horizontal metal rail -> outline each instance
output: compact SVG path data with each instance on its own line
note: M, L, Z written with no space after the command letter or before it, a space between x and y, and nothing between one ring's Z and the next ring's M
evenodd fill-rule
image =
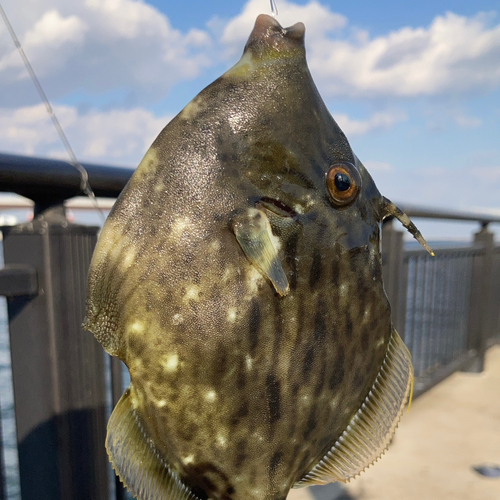
M23 209L32 210L34 207L34 202L31 200L15 194L7 194L7 193L0 196L0 209ZM78 197L71 198L64 201L64 206L68 209L75 210L92 211L96 211L96 206L90 198L81 196L76 196ZM98 207L103 210L110 210L116 201L116 198L99 197L97 200Z
M56 200L64 200L82 194L80 173L69 163L61 160L31 157L0 153L0 191L17 193L35 201ZM89 182L96 197L117 197L128 181L134 170L129 168L82 163L89 175Z
M397 206L400 206L408 216L416 218L426 218L442 220L471 221L476 221L484 225L491 223L500 223L500 216L496 216L489 214L478 212L469 212L457 210L452 210L440 208L431 208L412 204L403 203Z
M69 163L61 160L0 153L0 191L16 193L38 202L46 203L46 199L65 200L82 194L80 173ZM133 168L120 167L82 163L89 175L89 182L96 196L116 198L124 187L134 172ZM397 203L410 217L421 218L428 218L444 220L476 221L484 226L490 223L500 223L500 216L493 216L489 214L426 207L404 203Z

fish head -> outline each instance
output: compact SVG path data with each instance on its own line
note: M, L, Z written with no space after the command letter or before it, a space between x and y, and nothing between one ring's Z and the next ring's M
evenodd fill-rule
M130 370L131 384L110 419L107 448L116 470L132 490L145 498L162 497L175 490L178 499L206 498L283 500L292 486L349 480L381 455L391 437L408 394L412 368L409 354L392 327L389 304L383 288L379 242L381 218L391 214L411 224L380 192L322 101L306 65L303 24L284 29L271 16L259 16L240 61L192 100L160 133L117 201L100 235L89 274L86 328L92 331L107 351L123 360Z
M272 17L261 14L257 19L241 60L220 79L236 95L233 112L225 113L231 126L230 134L241 139L236 163L225 178L234 192L243 194L245 198L238 207L244 206L244 201L250 202L265 213L271 225L273 234L281 236L281 241L299 232L298 243L304 243L296 258L309 262L313 259L310 242L314 241L323 255L329 255L335 247L352 252L369 250L374 260L379 259L380 223L386 215L386 200L379 192L371 176L352 150L346 137L327 109L315 85L307 66L304 42L305 29L302 22L285 29ZM227 148L236 149L227 136L223 142ZM382 281L378 276L371 285L381 287Z

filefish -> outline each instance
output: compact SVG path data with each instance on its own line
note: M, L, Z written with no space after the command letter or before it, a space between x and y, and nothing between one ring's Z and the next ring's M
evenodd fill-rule
M406 215L381 194L322 101L306 65L303 23L284 29L272 16L258 16L240 61L192 100L160 133L117 200L100 234L90 267L85 328L90 330L108 353L121 359L130 370L131 382L110 417L106 446L113 468L134 496L142 500L162 499L284 500L292 487L349 480L379 458L388 445L409 395L412 373L411 356L391 324L390 307L381 281L380 222L387 216L397 217L425 246L425 241Z

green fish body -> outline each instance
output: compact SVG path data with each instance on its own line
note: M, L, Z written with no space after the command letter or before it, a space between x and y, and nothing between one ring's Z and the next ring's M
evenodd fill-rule
M300 23L284 30L272 17L260 15L239 63L205 89L160 133L117 201L102 230L90 268L86 326L109 353L125 361L132 381L110 418L106 445L112 462L121 479L138 499L284 500L292 487L348 480L375 461L386 448L408 397L412 368L409 354L391 324L390 309L381 279L380 222L388 214L406 217L382 195L326 108L314 84L305 61L304 26Z

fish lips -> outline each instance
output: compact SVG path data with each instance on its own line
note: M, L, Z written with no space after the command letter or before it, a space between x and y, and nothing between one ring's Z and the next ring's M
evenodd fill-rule
M253 29L245 46L245 51L249 50L255 55L260 55L271 50L283 53L292 50L296 50L305 51L304 38L305 40L305 27L303 23L299 22L288 28L283 28L275 18L265 14L261 14L257 18Z

